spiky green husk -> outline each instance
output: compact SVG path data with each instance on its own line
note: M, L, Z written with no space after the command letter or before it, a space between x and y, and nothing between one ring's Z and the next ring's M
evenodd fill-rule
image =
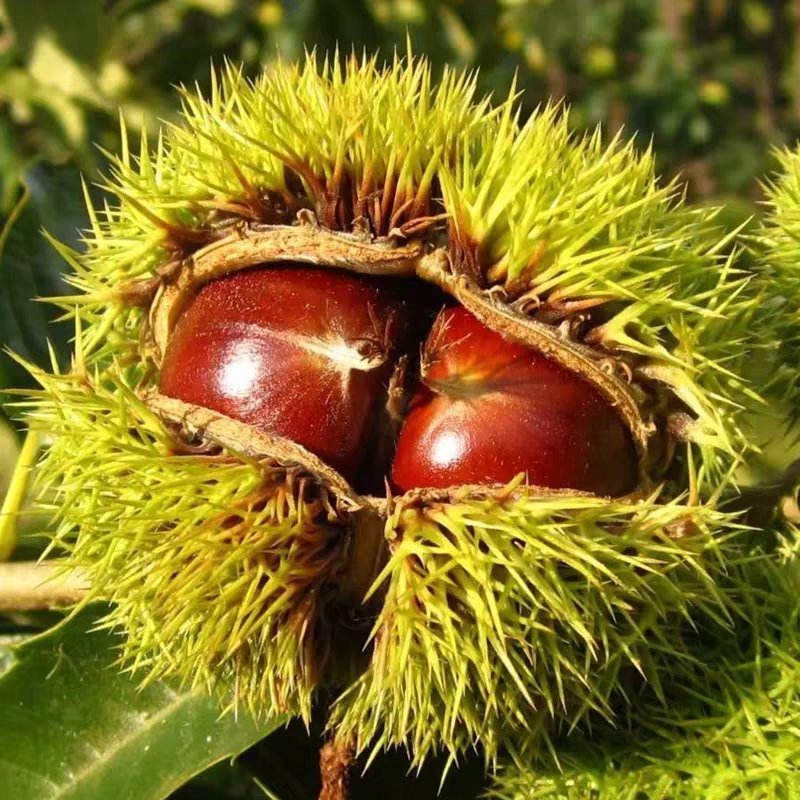
M332 719L342 734L353 735L360 748L406 744L420 764L431 750L447 751L454 757L480 743L490 759L535 728L545 740L559 724L575 724L590 712L610 719L626 700L621 689L628 679L658 687L663 679L654 654L682 655L682 625L702 617L724 620L730 612L715 580L739 557L736 520L709 507L673 502L612 503L577 497L454 500L417 507L398 504L386 523L391 558L373 587L381 600L368 670L341 696ZM181 455L186 443L152 414L129 383L137 368L90 373L79 362L68 376L35 372L44 390L28 404L31 424L56 435L39 470L40 485L58 522L54 543L67 552L69 563L89 571L95 597L113 603L106 624L126 631L122 662L148 679L173 675L205 689L221 688L258 713L289 712L307 717L331 642L327 614L346 563L348 537L323 489L310 480L233 453Z
M800 678L800 643L797 596L800 585L800 563L792 558L779 562L767 557L740 564L727 579L726 592L740 615L734 631L707 625L700 626L691 647L692 660L675 660L664 688L666 701L661 703L647 697L631 705L625 727L615 730L596 727L591 738L576 735L560 741L555 759L543 754L526 768L510 768L502 772L490 797L500 800L532 800L540 798L579 800L590 797L600 800L694 800L701 798L764 800L795 797L800 791L800 701L796 687Z
M781 534L781 552L785 555L797 554L800 526L800 427L800 370L800 219L800 148L776 151L779 170L764 185L768 210L758 230L749 240L760 272L759 282L768 289L763 293L763 312L754 317L753 332L764 344L764 356L748 366L746 374L762 387L762 393L770 399L769 410L756 415L748 422L761 452L749 462L743 481L756 486L751 505L761 506L760 523L776 528ZM773 501L772 508L764 508L764 487Z
M341 567L345 543L343 529L328 518L334 516L324 490L308 477L231 454L179 454L186 446L154 416L132 390L124 370L111 370L101 376L78 371L62 376L35 372L44 389L30 411L30 423L56 436L39 469L39 483L50 504L42 509L58 520L53 543L68 554L68 564L85 569L91 579L92 597L112 603L106 623L127 632L121 658L127 667L148 680L170 675L207 690L217 688L254 710L309 715L312 693L323 665L317 659L326 649L323 624L330 587Z
M396 508L386 524L392 556L375 586L386 586L386 596L374 628L375 648L369 668L340 699L331 719L339 732L356 738L359 748L405 745L418 763L431 751L445 751L454 756L480 744L491 761L501 745L514 751L517 741L531 735L547 741L560 726L575 726L590 712L610 720L639 682L646 682L660 696L663 662L686 656L681 628L707 616L722 624L729 612L715 582L736 554L737 528L731 519L709 508L687 506L682 502L658 504L655 497L638 504L604 502L584 497L469 500L435 503L423 508Z
M660 688L666 656L682 656L685 624L726 615L716 580L737 557L735 520L716 508L747 445L740 417L757 400L739 377L742 363L759 352L748 333L762 295L737 268L708 213L684 209L677 188L657 183L652 156L618 139L606 148L599 135L570 137L563 112L547 107L520 126L512 95L497 107L475 97L474 78L448 71L435 89L426 62L398 59L384 71L371 59L318 63L312 56L300 67L279 64L251 84L231 67L221 71L207 99L183 91L184 123L163 129L153 149L144 139L136 156L126 142L106 186L114 200L92 214L82 254L59 248L74 266L73 284L83 293L63 301L81 330L70 376L39 375L44 390L33 402L32 423L57 435L41 470L60 522L55 541L93 576L95 594L115 603L108 623L128 631L124 662L153 676L175 674L198 685L233 684L239 699L265 714L278 710L307 715L318 674L309 650L324 650L326 587L334 585L348 551L322 488L289 479L284 471L228 451L204 457L175 455L178 439L139 399L154 377L139 348L145 316L132 283L171 273L215 237L218 225L293 224L299 209L311 210L323 227L402 238L424 232L446 245L452 263L482 287L557 324L585 301L603 301L605 320L591 331L589 344L606 354L631 356L641 379L671 390L694 415L679 453L683 471L655 497L643 502L531 497L397 506L387 525L392 558L375 587L379 611L370 666L339 700L334 720L362 746L406 744L418 763L433 749L457 753L480 743L491 759L501 744L513 749L531 726L546 740L585 716L610 717L627 703L628 674Z
M144 137L136 156L125 141L105 187L114 201L93 211L84 254L60 249L76 268L72 281L86 296L72 299L86 330L87 358L102 365L113 356L136 355L142 312L125 306L122 288L132 280L155 276L209 238L219 222L292 222L299 208L312 209L321 225L348 231L360 220L375 236L401 231L409 236L446 214L451 259L481 284L502 287L515 302L561 314L587 298L606 302L611 317L592 333L594 346L643 357L648 378L671 389L697 416L690 435L698 450L700 490L712 495L731 463L747 447L739 425L740 408L752 401L736 372L750 350L749 321L760 300L726 257L710 212L685 210L677 186L658 184L652 152L641 153L619 138L606 147L599 132L582 138L569 135L566 111L545 107L520 126L513 93L497 107L475 97L475 77L447 70L436 88L425 60L398 59L385 71L371 58L319 62L311 55L301 66L277 64L252 83L230 66L217 75L208 98L183 90L184 123L163 128L153 149Z

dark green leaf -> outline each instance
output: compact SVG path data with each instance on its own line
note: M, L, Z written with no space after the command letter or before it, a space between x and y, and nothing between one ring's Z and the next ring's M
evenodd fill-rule
M171 795L169 800L269 800L264 790L253 776L237 762L232 763L225 761L217 764L190 781Z
M19 188L20 177L24 167L25 158L17 149L13 130L9 120L4 118L0 117L0 215L5 215L10 212L14 204Z
M234 756L284 723L282 719L261 723L246 715L221 715L218 703L159 682L140 691L135 681L120 672L115 663L114 638L111 634L91 631L97 616L86 610L59 627L14 649L15 665L0 677L0 785L3 797L38 800L162 800L194 775L225 758Z
M0 234L0 345L39 365L49 366L47 342L51 341L62 360L66 361L72 327L67 323L51 324L60 311L55 308L34 298L68 294L70 290L62 277L66 264L42 234L43 229L71 246L76 244L79 232L87 223L78 173L74 168L58 167L42 163L30 168L24 178L24 192ZM30 379L24 370L3 353L0 357L0 388L29 385Z

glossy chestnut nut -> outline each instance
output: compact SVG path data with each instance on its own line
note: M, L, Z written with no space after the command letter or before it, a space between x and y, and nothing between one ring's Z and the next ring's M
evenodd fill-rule
M603 496L619 496L634 489L637 477L637 456L631 433L607 400L586 380L545 356L490 330L468 311L460 307L442 310L424 348L421 383L412 399L397 442L392 471L392 483L401 491L425 487L447 488L460 485L504 483L525 472L530 484L552 488L580 490Z
M413 324L410 305L391 280L381 280L328 268L270 267L237 272L203 286L179 318L164 355L160 378L160 391L165 395L220 412L269 434L282 436L306 447L354 483L366 446L377 405L385 401L385 390L398 348L417 345L408 341Z

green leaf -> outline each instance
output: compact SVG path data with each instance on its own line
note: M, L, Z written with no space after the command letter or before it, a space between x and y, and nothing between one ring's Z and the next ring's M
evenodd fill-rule
M25 166L26 157L19 151L13 127L10 120L4 117L0 117L0 215L4 216L10 212L13 207L19 188L20 178ZM5 80L7 73L0 68L0 72Z
M70 289L61 277L67 265L42 234L43 228L70 246L76 245L80 229L89 225L83 203L78 171L72 168L39 163L28 170L23 178L24 192L0 233L0 347L9 348L23 357L45 367L50 366L47 342L51 341L62 361L66 361L72 329L68 323L51 324L59 314L59 310L34 298L68 294ZM30 386L30 378L24 370L5 354L0 354L0 388Z
M196 774L223 759L234 756L274 730L284 719L258 722L246 714L222 716L217 702L160 682L142 689L116 666L113 634L92 631L98 615L86 610L46 634L30 640L13 650L15 664L0 677L0 783L4 797L37 800L162 800Z

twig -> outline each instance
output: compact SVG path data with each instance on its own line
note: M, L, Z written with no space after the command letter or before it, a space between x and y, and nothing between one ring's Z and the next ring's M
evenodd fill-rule
M347 800L349 793L350 773L355 760L354 747L350 741L332 738L320 749L320 769L322 789L318 800Z
M78 570L65 570L63 567L45 563L19 562L0 564L0 611L24 611L67 607L84 600L89 589L88 579Z

